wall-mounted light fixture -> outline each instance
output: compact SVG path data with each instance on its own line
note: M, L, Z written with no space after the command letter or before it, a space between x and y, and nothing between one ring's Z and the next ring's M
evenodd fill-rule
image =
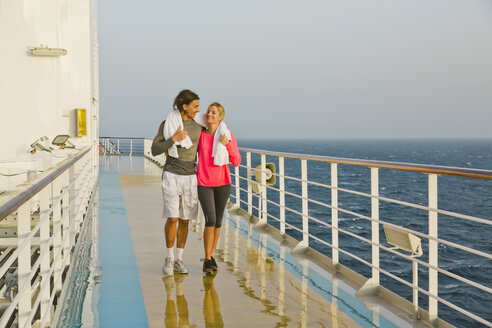
M50 48L42 46L38 47L29 47L29 51L30 50L32 55L39 56L62 56L67 55L67 51L66 49L58 48Z
M53 150L54 150L49 144L49 140L47 136L43 136L32 143L28 152L32 154L36 153L36 151L43 151L50 152Z
M69 139L69 135L58 135L53 139L52 144L59 147L59 149L70 148L75 148L75 145L71 143Z

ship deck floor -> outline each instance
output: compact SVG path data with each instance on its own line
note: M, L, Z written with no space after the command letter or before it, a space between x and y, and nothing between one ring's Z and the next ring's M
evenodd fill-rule
M162 204L160 185L161 169L146 159L138 157L101 156L99 188L99 214L100 228L98 244L101 278L97 308L100 327L357 327L418 327L423 325L391 305L373 298L369 300L356 297L357 288L351 281L338 274L325 270L305 256L292 255L290 247L261 230L256 230L250 221L231 208L226 212L216 253L219 269L216 275L203 275L202 270L203 247L202 234L204 226L201 219L191 221L183 259L189 270L188 274L164 278L161 271L165 245L163 231L165 221L161 218Z

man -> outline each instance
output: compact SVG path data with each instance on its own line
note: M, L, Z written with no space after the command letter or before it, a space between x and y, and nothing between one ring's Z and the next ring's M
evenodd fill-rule
M158 133L153 142L152 151L153 156L163 153L169 154L163 169L162 181L163 203L164 201L163 216L166 220L164 231L166 243L165 259L162 271L165 277L173 275L173 270L181 274L189 273L184 264L182 257L187 237L189 220L196 217L198 212L197 185L195 165L199 138L202 128L194 119L199 111L199 96L189 90L182 90L174 100L174 110L160 126ZM176 254L172 251L176 239ZM178 228L175 227L179 221Z

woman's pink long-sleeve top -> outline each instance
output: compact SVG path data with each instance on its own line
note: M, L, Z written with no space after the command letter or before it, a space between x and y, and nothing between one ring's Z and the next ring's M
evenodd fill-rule
M197 183L202 186L213 187L231 184L231 181L229 165L224 165L220 166L214 165L214 159L212 156L213 145L214 139L214 135L209 135L204 129L200 136L198 146ZM229 159L232 164L237 167L241 161L241 156L238 149L235 137L231 131L231 140L226 147L229 154Z

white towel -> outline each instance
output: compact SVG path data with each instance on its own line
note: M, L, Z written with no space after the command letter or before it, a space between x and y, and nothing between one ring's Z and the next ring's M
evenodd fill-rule
M230 142L232 140L230 131L228 129L224 121L222 121L219 125L214 135L214 140L212 153L212 157L214 157L214 165L219 166L229 164L229 154L227 149L225 145L220 142L219 139L220 135L225 133Z
M165 139L169 139L175 134L179 126L182 129L184 129L181 115L178 109L173 109L169 114L166 119L163 130L163 134ZM179 142L175 142L171 148L168 151L169 156L179 158L177 150L178 145L187 149L191 147L192 142L188 135L186 138Z
M206 113L198 112L193 119L194 119L195 122L206 128L208 128L208 125L206 121Z

